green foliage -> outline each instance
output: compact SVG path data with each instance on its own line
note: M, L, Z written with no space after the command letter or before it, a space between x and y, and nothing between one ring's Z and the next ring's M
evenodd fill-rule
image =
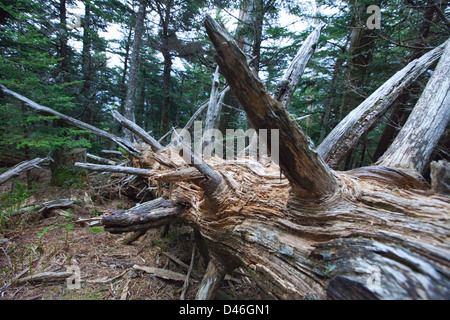
M4 227L9 220L12 213L20 209L25 201L31 196L31 192L35 189L35 184L32 185L31 189L29 189L26 183L21 183L18 179L14 178L11 180L13 183L11 191L5 191L1 194L0 199L0 226ZM24 215L25 215L29 212L25 212Z
M0 83L41 104L118 135L122 135L122 128L110 116L111 107L123 112L138 2L84 0L85 16L81 27L70 31L60 19L60 2L44 0L5 0L0 5ZM147 3L146 30L141 48L135 109L136 123L158 139L161 133L161 119L165 96L170 96L169 126L182 127L192 115L209 97L212 77L215 68L214 51L202 24L205 14L210 13L228 26L239 26L236 37L245 36L251 51L256 50L256 23L261 20L261 28L259 73L269 91L273 90L288 65L311 30L310 24L313 20L308 2L293 0L275 2L266 0L216 1L195 0L183 1L158 0ZM414 7L405 0L341 2L326 0L317 0L321 13L316 19L326 22L318 45L293 98L289 111L294 117L311 115L298 123L317 145L347 113L345 97L354 89L348 86L349 70L353 57L349 49L351 32L359 22L363 23L367 16L364 8L371 4L378 4L382 10L381 29L374 32L370 57L354 103L358 104L416 55L421 53L414 50L419 40L424 39L423 45L429 47L436 46L448 38L448 31L440 19L434 17L426 38L418 34L425 21L426 4L421 1ZM37 115L21 103L9 97L0 97L0 148L14 146L30 156L47 154L63 148L85 147L92 153L115 147L85 131L64 126L54 117ZM246 129L248 125L245 114L230 93L225 98L218 129ZM365 139L365 157L360 145L354 155L357 163L369 164L386 122L384 119ZM168 93L164 89L163 75L164 67L162 53L170 54L172 61ZM244 8L252 8L249 13L252 22L246 25L236 22L235 12ZM66 184L76 172L56 173L56 184ZM413 106L420 90L412 92L406 103L408 107ZM104 35L113 25L119 32L114 40ZM121 57L119 64L112 64L111 53ZM330 120L325 126L323 118L326 111L330 111ZM427 78L423 77L419 83L425 83ZM67 5L77 4L68 0Z

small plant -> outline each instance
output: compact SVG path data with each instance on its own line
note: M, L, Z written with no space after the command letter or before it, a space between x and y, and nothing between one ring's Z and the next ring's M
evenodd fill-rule
M23 183L16 179L12 179L13 185L11 191L7 192L3 192L0 197L0 226L4 228L10 219L11 214L19 210L26 199L30 198L30 194L34 189L36 184L32 184L31 188L29 190L26 183ZM30 210L25 213L29 213Z
M92 233L97 234L103 232L103 228L101 227L91 227L89 228Z

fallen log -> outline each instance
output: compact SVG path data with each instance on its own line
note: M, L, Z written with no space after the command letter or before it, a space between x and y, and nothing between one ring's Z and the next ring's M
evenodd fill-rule
M15 211L12 212L7 216L12 217L17 215L21 215L26 213L30 213L31 211L35 211L40 214L40 213L44 213L45 214L49 211L55 209L61 209L71 207L74 203L74 201L69 199L59 199L57 200L51 200L46 202L40 203L35 203L27 206Z
M174 203L163 198L160 198L138 205L128 210L121 211L111 215L106 215L102 217L102 223L106 231L113 233L118 233L142 231L163 226L176 220L185 209L183 205Z
M47 162L51 160L50 158L35 158L35 159L27 161L22 162L13 167L0 175L0 185L4 183L13 178L17 177L22 174L22 173L32 169L38 167L39 164Z
M123 155L122 152L114 150L101 150L101 154L102 153L109 155L115 156L119 156L119 157Z
M42 272L44 273L39 273L25 277L21 278L17 280L16 284L30 283L45 282L53 282L62 281L73 275L73 273L71 272Z
M134 175L144 176L148 176L152 174L153 170L146 169L142 169L131 167L118 166L106 165L100 165L88 163L83 163L77 162L73 165L80 168L88 169L87 170L102 172L107 172L122 173Z
M395 161L388 167L376 165L343 172L334 171L321 159L308 137L288 114L285 107L268 93L265 87L249 68L246 58L226 30L211 18L207 18L206 27L217 53L217 61L231 89L242 106L254 128L271 128L280 130L280 167L270 164L265 166L250 159L245 163L241 161L227 161L218 166L213 166L213 160L203 161L198 169L205 178L171 183L168 199L160 198L132 209L101 217L106 229L112 232L127 232L159 227L175 220L185 223L193 228L199 251L209 264L200 284L196 297L200 299L213 299L226 275L241 267L256 283L267 298L282 299L450 299L450 230L449 221L450 203L447 198L433 191L415 169L403 170ZM168 167L154 170L153 175L168 175ZM178 170L189 168L188 164L178 164L172 168ZM159 151L144 159L152 164ZM413 135L424 129L418 126L410 129ZM412 149L427 150L422 146L409 144ZM420 158L426 157L426 153L418 151L414 154ZM342 140L335 148L344 148ZM180 281L185 281L187 277L178 275ZM435 99L430 99L432 105L440 102ZM141 267L154 274L158 271ZM439 124L426 122L429 127ZM280 176L281 167L286 178ZM430 105L430 111L438 106Z
M102 164L111 165L116 165L116 162L113 161L109 159L101 157L88 153L86 153L86 157L93 160L98 162Z
M165 280L169 280L173 281L184 282L186 281L186 276L182 274L170 270L164 269L145 266L135 265L134 264L133 269L138 270L140 270L153 275L159 278L161 278Z

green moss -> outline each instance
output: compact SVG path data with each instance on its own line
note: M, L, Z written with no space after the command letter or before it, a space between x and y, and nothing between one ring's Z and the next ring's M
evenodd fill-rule
M96 234L100 233L104 231L103 228L104 227L91 227L89 228L92 233Z

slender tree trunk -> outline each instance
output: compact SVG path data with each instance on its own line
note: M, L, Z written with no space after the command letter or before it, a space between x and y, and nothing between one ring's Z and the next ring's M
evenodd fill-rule
M121 86L123 91L124 97L122 98L121 111L122 112L124 111L124 107L126 102L126 97L127 89L126 80L128 69L129 58L130 46L131 39L133 31L133 28L130 28L125 48L125 53L124 64L121 82Z
M67 29L66 4L66 0L60 0L59 3L60 30L60 36L59 40L60 44L59 50L60 49L59 55L61 59L61 64L62 82L69 82L69 65L68 42Z
M139 66L139 55L141 47L142 39L144 31L144 25L146 5L147 0L141 0L139 3L139 7L136 19L135 31L130 62L130 71L128 81L126 101L124 108L124 114L125 118L135 123L135 110L136 98L137 82ZM128 130L124 128L124 137L126 140L133 141L134 139L133 134Z
M83 100L84 110L82 116L83 121L89 124L93 124L94 111L93 110L93 103L91 95L92 78L91 71L91 53L92 41L90 31L91 33L91 4L90 0L85 0L84 3L85 7L85 11L83 33L82 41L83 45L82 52L82 62L81 71L82 75L83 83L80 94Z
M382 134L380 138L373 156L373 160L378 160L386 151L400 130L399 127L403 126L409 113L405 116L405 105L398 105L402 101L406 101L408 93L404 94L400 95L398 99L396 100L396 104L391 113Z
M340 119L342 119L360 103L364 98L364 93L363 86L364 86L367 69L372 59L372 51L375 45L375 31L367 29L361 21L365 21L364 17L365 17L366 6L363 4L355 4L354 6L355 14L353 28L351 29L349 53L351 57L347 64L346 80L346 90L343 96L340 114Z
M170 119L171 97L171 78L172 60L172 56L168 50L163 52L164 61L163 82L163 102L161 118L161 126L160 133L163 134L169 130L170 126Z
M161 121L160 134L162 135L166 133L170 128L170 119L171 111L170 113L171 103L171 82L172 60L172 55L170 51L169 44L169 40L171 36L171 30L169 30L170 18L173 3L169 0L165 5L164 11L160 10L161 36L161 52L163 56L164 61L163 74L163 103L161 115Z

